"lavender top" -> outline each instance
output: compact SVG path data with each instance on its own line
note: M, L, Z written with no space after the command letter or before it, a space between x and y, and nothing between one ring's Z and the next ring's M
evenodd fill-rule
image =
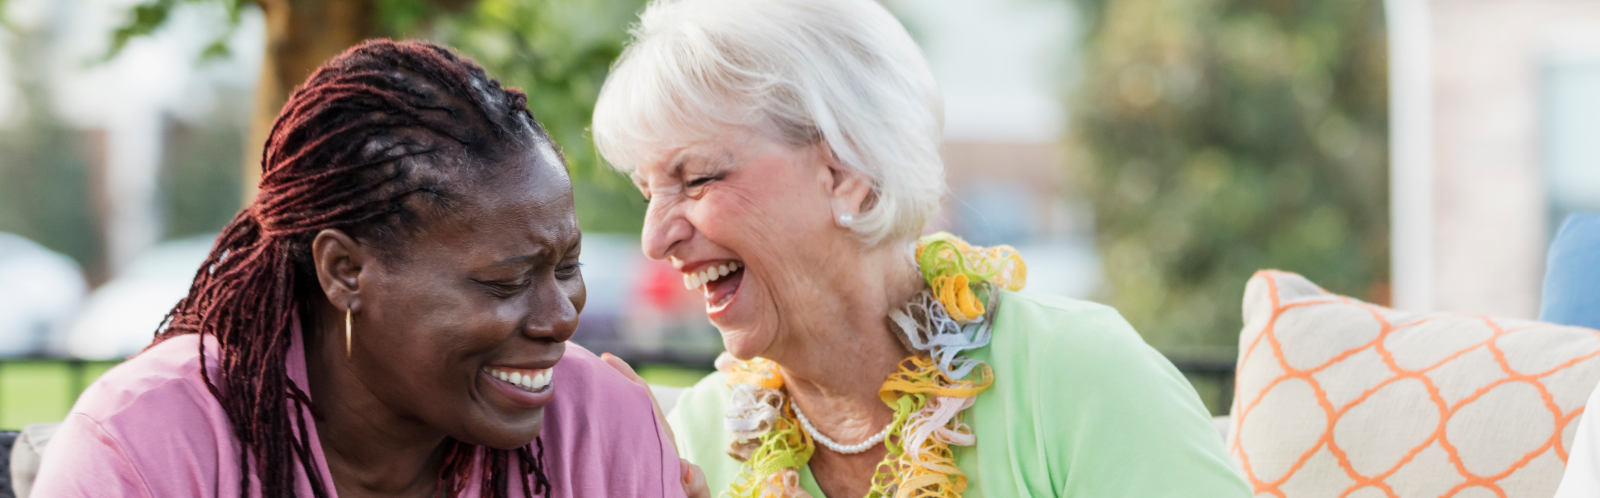
M34 491L36 496L65 497L240 497L239 446L221 406L206 387L199 371L198 334L171 338L107 372L84 392L46 448ZM678 457L654 415L647 391L620 375L587 350L571 345L556 367L555 400L547 406L541 437L544 446L546 471L552 485L551 497L683 497ZM303 346L296 339L286 362L291 380L309 393ZM311 445L326 490L335 492L320 444ZM204 336L210 376L218 377L215 338ZM296 467L296 495L312 496L308 477ZM478 498L477 486L469 486L464 497ZM315 424L307 428L313 441L318 439ZM512 496L521 496L521 486L512 485ZM251 496L259 496L259 488L252 484Z

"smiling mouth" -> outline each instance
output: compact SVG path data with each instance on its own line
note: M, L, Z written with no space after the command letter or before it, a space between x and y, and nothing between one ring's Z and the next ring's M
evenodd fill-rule
M699 271L684 274L684 283L686 288L690 290L701 290L707 302L708 311L713 312L723 309L734 297L741 283L745 265L738 261L729 261L724 263L707 266Z
M527 392L536 393L542 392L549 388L553 369L541 369L537 370L525 369L516 369L493 367L484 367L482 371L490 376Z

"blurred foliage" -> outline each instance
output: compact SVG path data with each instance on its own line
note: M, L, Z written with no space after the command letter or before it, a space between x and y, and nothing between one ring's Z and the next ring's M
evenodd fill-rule
M51 86L44 79L46 63L44 45L48 38L43 31L13 29L6 30L8 54L12 65L12 82L18 90L14 120L0 131L0 231L15 233L71 257L92 275L99 275L104 269L97 266L100 259L100 231L94 217L95 207L92 194L91 162L88 152L94 150L93 136L71 129L53 113L51 107Z
M1300 273L1332 291L1380 302L1387 301L1388 250L1387 157L1387 64L1382 1L1305 2L1284 0L1079 0L1088 28L1081 53L1081 78L1070 101L1072 169L1095 208L1097 236L1105 264L1105 295L1153 345L1164 350L1235 346L1241 325L1239 304L1246 281L1259 268L1277 268Z
M219 24L226 28L212 40L203 50L201 55L205 59L225 57L230 54L227 42L240 24L243 11L247 6L255 4L253 0L154 0L135 5L130 9L126 20L112 32L111 44L104 58L106 60L116 57L132 39L152 34L165 25L174 8L181 3L214 3L224 6L226 14L226 22Z
M449 45L472 58L503 83L527 92L529 109L562 148L574 177L574 190L580 224L586 231L636 233L642 228L644 207L640 194L625 178L606 167L596 151L588 131L595 101L613 60L617 59L628 36L627 29L645 3L641 0L480 0L452 15L445 6L431 0L379 0L380 26L395 37L432 39Z
M229 187L242 183L242 172L237 163L244 146L244 126L238 118L243 112L240 104L250 102L248 95L235 90L218 99L223 105L204 118L193 123L169 120L160 179L164 231L163 238L172 239L220 232L234 216L240 205L239 189Z
M587 133L595 99L612 62L620 53L627 36L626 30L644 4L644 0L375 0L376 24L381 35L396 38L424 38L446 44L473 58L502 83L528 92L530 110L562 147L573 175L580 226L589 231L637 233L642 226L644 205L629 181L604 166ZM123 25L114 32L111 57L133 37L151 34L162 27L174 8L186 3L216 2L226 5L228 30L202 56L226 54L226 45L219 44L239 25L241 9L255 2L248 0L151 0L133 7Z
M105 136L102 132L77 130L60 121L51 104L54 97L43 58L51 52L44 46L49 37L48 27L30 30L8 25L8 46L15 83L20 91L21 119L0 130L0 231L16 233L69 256L89 271L92 281L105 278L102 256L103 244L96 195L98 154L103 153ZM226 93L214 114L196 123L167 119L167 141L160 167L161 205L165 239L218 232L239 208L238 189L217 187L238 185L241 180L237 160L242 149L243 125L229 116L240 115L240 105L251 101L236 89L216 89Z

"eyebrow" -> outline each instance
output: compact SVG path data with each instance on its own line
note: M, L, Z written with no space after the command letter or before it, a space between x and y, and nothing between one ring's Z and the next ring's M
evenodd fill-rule
M688 158L691 154L681 154L675 158L673 163L668 172L668 176L674 178L680 178ZM639 170L636 170L629 175L634 184L642 190L649 190L648 182L639 175Z
M529 262L539 257L539 254L528 254L507 258L493 263L492 266L501 266L515 264L521 264Z

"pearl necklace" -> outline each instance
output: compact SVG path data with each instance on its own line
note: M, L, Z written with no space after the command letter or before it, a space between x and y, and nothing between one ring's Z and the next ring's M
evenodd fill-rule
M886 438L893 424L886 425L883 430L864 441L856 444L847 445L836 442L816 429L794 401L789 400L803 428L812 435L814 440L834 452L847 455L859 454L880 443Z

